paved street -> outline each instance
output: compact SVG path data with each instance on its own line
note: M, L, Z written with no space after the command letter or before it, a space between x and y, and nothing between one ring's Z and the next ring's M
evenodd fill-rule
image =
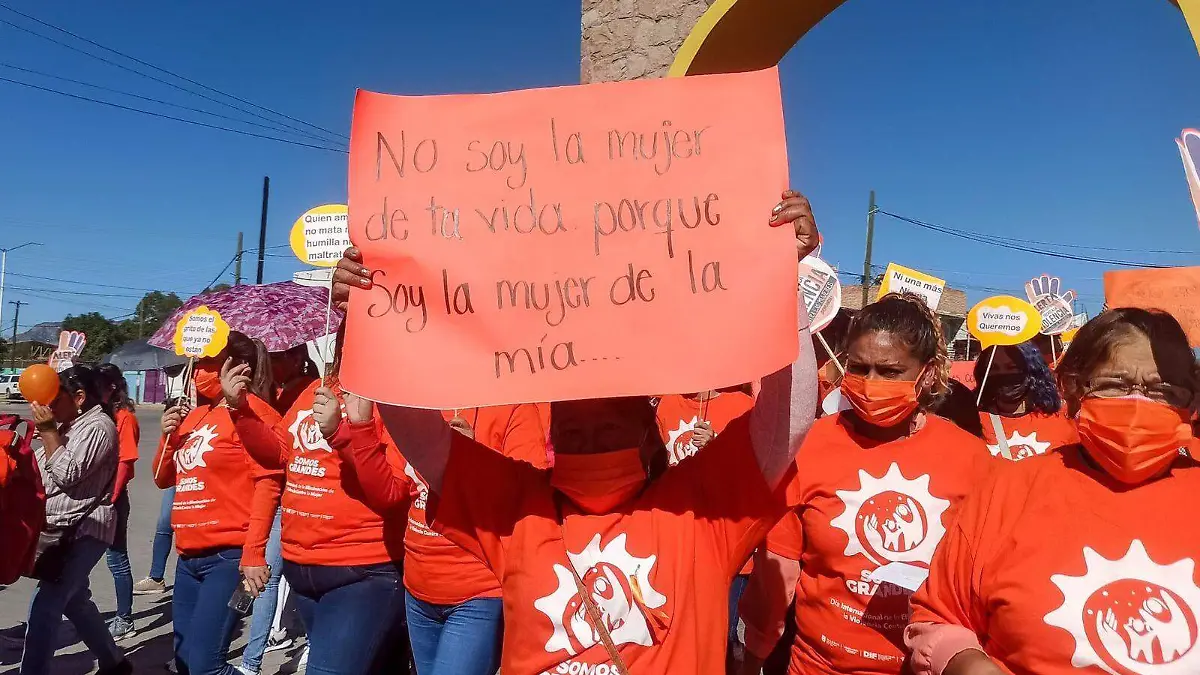
M153 456L159 437L160 406L144 406L138 413L142 434L136 476L131 485L132 510L129 529L129 551L135 582L145 576L150 564L152 539L160 506L161 494L152 482ZM161 596L134 596L134 617L138 635L121 643L138 672L156 674L165 672L164 666L172 657L171 596L169 592ZM64 620L59 630L60 647L52 668L54 675L84 675L95 671L95 663L86 647L78 640L71 625ZM16 584L0 591L0 630L23 623L34 582L22 580ZM91 588L97 605L107 618L111 617L115 606L112 577L102 557L91 576ZM300 649L293 648L287 651L268 654L263 667L263 674L295 672ZM20 656L19 649L0 641L0 675L17 672ZM230 655L230 662L238 665L248 629L248 619L238 631ZM16 412L28 417L28 406L2 405L0 411ZM168 588L174 577L175 557L172 553L166 576Z

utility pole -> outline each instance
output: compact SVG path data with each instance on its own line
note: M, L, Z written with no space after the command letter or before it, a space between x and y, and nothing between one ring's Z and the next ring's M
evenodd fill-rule
M10 304L15 305L15 310L13 322L12 337L9 347L10 365L10 369L15 370L15 360L16 356L15 351L17 331L18 331L19 312L22 305L27 304L22 301L10 301Z
M869 301L871 281L871 265L875 214L877 210L875 199L875 192L873 189L870 193L865 250L864 269L862 279L862 302L861 307L865 308Z
M258 251L257 272L256 283L260 285L263 283L267 226L267 220L269 193L269 177L265 176L263 182L262 205L261 210L260 231Z
M2 326L3 295L4 293L7 253L13 251L29 246L42 246L37 242L27 242L14 247L0 248L0 326Z
M237 238L237 243L235 263L235 286L238 286L242 284L242 268L243 244L243 232L239 232Z

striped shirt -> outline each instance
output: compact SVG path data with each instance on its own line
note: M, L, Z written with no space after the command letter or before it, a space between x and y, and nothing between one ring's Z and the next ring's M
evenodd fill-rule
M99 499L105 500L88 515L77 531L77 536L91 536L109 544L113 542L116 526L115 511L108 499L112 492L118 460L117 436L115 424L101 406L95 406L60 429L60 439L63 445L47 460L44 447L36 448L35 453L47 497L46 514L47 526L59 529L68 527L79 521Z

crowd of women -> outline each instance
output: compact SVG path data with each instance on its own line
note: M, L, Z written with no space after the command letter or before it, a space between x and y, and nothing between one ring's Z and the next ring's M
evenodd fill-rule
M271 358L260 345L235 331L223 355L197 363L193 396L166 409L153 479L170 497L177 565L173 588L174 666L180 674L232 675L227 658L241 593L264 594L283 575L297 602L309 642L308 673L347 675L415 670L419 675L476 674L782 673L966 675L1082 673L1132 675L1200 673L1200 581L1195 568L1200 529L1186 525L1186 510L1200 491L1193 430L1198 368L1186 335L1171 315L1137 309L1108 310L1085 325L1057 364L1031 344L990 348L979 359L992 365L979 393L951 380L940 319L916 296L887 295L825 331L837 359L805 349L795 363L744 386L682 395L566 401L438 412L374 404L342 390L337 377L340 351L322 380L302 361L285 387L272 386ZM128 616L122 517L132 465L118 438L124 395L103 373L77 368L64 372L59 400L33 411L44 448L37 451L53 526L79 525L60 579L40 582L31 607L22 673L46 674L53 648L47 627L65 613L108 675L130 670L90 598L86 574L108 548L118 588L117 621ZM807 199L788 191L770 215L769 225L792 227L800 258L815 249L819 237ZM372 282L353 248L335 274L334 299L342 303ZM818 419L821 400L837 389L847 405ZM268 564L275 518L280 564ZM164 584L160 567L145 586Z

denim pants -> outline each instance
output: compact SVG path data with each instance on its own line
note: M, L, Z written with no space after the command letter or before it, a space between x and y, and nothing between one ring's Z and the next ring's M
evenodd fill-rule
M729 627L727 639L729 646L738 643L738 638L737 633L739 617L739 604L742 596L749 582L749 575L738 575L733 578L731 585L729 600Z
M359 566L321 566L301 565L283 561L284 574L294 593L304 601L298 603L307 628L310 653L306 669L307 675L363 675L369 671L384 638L403 612L403 602L401 573L393 563Z
M420 600L405 591L406 607L410 638L417 675L493 675L499 667L500 647L503 629L502 602L501 598L476 598L458 605L434 605Z
M281 514L277 509L267 543L265 553L266 561L270 568L270 577L265 589L254 601L247 644L243 652L242 663L244 668L256 672L260 670L265 649L273 626L278 600L279 583L282 573L281 534Z
M114 581L116 604L116 617L128 620L132 619L133 585L133 576L129 559L127 542L128 524L131 506L127 488L122 493L115 504L117 527L113 542L107 551L106 561Z
M177 563L173 600L173 617L176 664L180 675L236 675L235 669L227 663L227 654L235 624L240 617L227 605L241 581L240 562L242 552L241 548L229 548L194 557L180 557Z
M171 518L176 488L172 487L163 491L162 500L153 543L151 567L148 575L151 579L162 581L165 577L165 572L168 559L173 547L173 531L171 525Z
M57 645L58 626L64 615L70 620L79 636L95 656L100 670L114 667L124 659L124 655L114 642L102 617L92 599L88 576L108 547L104 541L86 535L72 543L61 578L54 582L40 581L34 591L31 601L20 671L24 675L46 675L50 670L50 663Z

